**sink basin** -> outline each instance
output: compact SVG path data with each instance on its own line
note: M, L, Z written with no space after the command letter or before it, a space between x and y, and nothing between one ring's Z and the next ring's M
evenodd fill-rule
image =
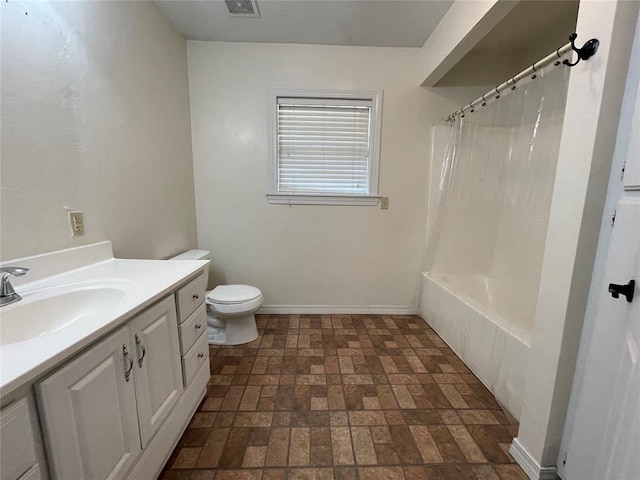
M32 292L24 295L22 300L0 310L0 345L6 345L24 341L52 333L72 326L101 314L116 305L126 297L126 290L119 286L89 286L83 287L50 289L40 292Z

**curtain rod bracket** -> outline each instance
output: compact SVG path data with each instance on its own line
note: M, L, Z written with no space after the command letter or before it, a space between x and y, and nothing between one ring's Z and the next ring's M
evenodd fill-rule
M577 65L581 60L586 60L592 57L597 51L599 47L599 40L594 38L589 40L584 44L582 48L576 48L575 41L577 37L577 33L572 33L569 37L571 44L571 49L577 53L578 58L573 64L566 58L562 63L570 67Z

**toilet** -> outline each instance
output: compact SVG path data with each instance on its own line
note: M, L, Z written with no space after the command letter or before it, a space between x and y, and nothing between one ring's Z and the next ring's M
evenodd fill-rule
M224 345L239 345L251 342L259 338L254 314L258 311L263 302L263 297L261 292L258 288L248 285L230 284L232 285L220 285L206 293L208 334L209 344ZM203 250L191 250L170 259L174 260L205 260L210 259L210 252ZM208 271L205 271L205 281L208 276Z

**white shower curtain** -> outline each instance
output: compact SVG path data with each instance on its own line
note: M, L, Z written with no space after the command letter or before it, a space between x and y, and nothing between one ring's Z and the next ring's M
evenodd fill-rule
M438 210L428 238L426 264L431 274L445 274L452 287L458 287L479 303L490 303L489 307L519 330L532 331L547 226L554 181L570 68L552 64L535 73L535 77L520 81L514 90L508 89L496 100L494 95L486 96L487 104L456 118L450 129L450 139L439 183Z

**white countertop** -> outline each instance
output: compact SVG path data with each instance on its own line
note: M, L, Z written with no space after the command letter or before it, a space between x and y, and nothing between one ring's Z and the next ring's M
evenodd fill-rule
M195 277L210 261L182 260L178 261L156 260L133 260L109 258L97 261L69 271L58 271L49 277L41 278L29 283L14 284L16 291L24 297L20 302L3 307L0 311L0 323L3 312L20 307L21 302L28 302L30 296L36 296L53 287L92 284L117 285L126 292L124 297L104 311L88 316L81 321L44 335L19 342L0 346L0 399L5 397L77 353L104 335L114 330L136 314L173 291L188 279ZM27 262L33 272L39 262ZM12 266L21 261L13 261ZM64 254L69 257L69 250Z

